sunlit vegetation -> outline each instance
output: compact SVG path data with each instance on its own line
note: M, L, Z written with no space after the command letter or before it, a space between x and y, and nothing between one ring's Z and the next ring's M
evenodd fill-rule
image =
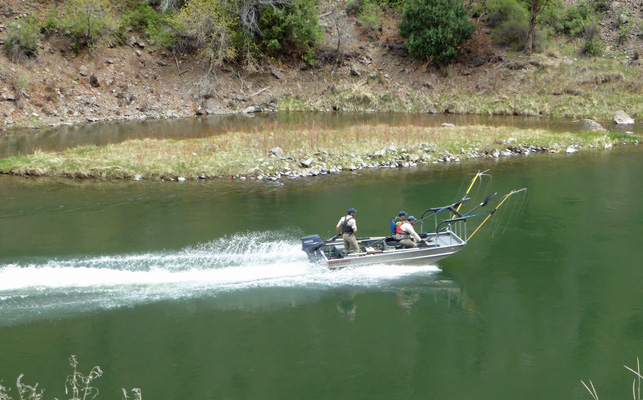
M526 154L534 151L563 152L570 146L582 149L606 149L618 144L638 143L635 137L591 132L563 133L537 129L522 129L507 127L468 126L462 127L427 127L415 126L363 125L334 129L322 129L306 126L285 130L273 125L255 131L214 134L208 138L177 140L159 140L151 139L133 140L106 146L82 146L55 153L37 152L31 155L0 159L0 173L33 176L56 176L76 178L133 179L211 179L261 175L273 176L305 174L314 169L328 171L388 166L402 166L409 163L434 163L446 160L465 160L474 158L497 157L500 152L508 151ZM274 148L279 148L283 154L274 154Z
M68 400L82 400L93 399L99 397L99 391L97 387L93 386L95 380L101 377L103 372L99 366L94 366L87 375L84 374L78 370L78 362L76 356L72 355L69 359L69 364L72 369L71 375L67 376L65 383L65 396L72 396ZM38 384L30 385L23 382L24 375L20 374L16 380L15 392L12 392L12 388L3 386L0 380L0 400L39 400L43 399L44 390L38 388ZM123 399L142 400L142 391L138 388L134 388L129 395L127 389L122 389L123 395Z
M132 28L157 44L176 51L200 54L208 64L217 65L223 62L236 62L249 67L265 57L296 54L311 65L315 60L315 51L321 40L323 30L319 23L317 4L312 0L222 0L167 0L157 1L119 0L65 0L41 16L29 15L9 25L5 51L12 60L22 57L37 57L42 35L58 34L69 39L76 51L90 50L99 45L125 43ZM460 45L469 39L474 27L470 18L486 22L492 29L495 43L521 51L525 45L532 3L516 0L498 0L463 2L459 0L442 1L426 0L348 0L345 4L346 12L356 17L366 34L376 32L388 12L397 13L401 19L399 33L406 38L406 50L414 57L439 63L451 62L458 53ZM594 57L603 54L603 46L598 35L600 17L607 7L605 0L581 0L566 7L560 0L539 1L533 47L537 51L546 51L549 38L554 36L583 41L576 54ZM633 28L628 20L624 19L619 22L619 45L624 44Z

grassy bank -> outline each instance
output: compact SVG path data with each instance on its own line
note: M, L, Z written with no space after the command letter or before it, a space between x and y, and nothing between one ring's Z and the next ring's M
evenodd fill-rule
M499 157L543 151L564 153L571 145L578 149L602 149L621 144L638 144L637 137L592 132L556 133L538 129L518 129L511 127L398 127L385 125L369 126L362 125L338 129L316 129L312 127L289 130L271 130L248 132L234 132L198 139L176 140L133 140L106 146L82 146L55 153L37 152L31 155L18 156L0 160L0 173L29 176L55 176L76 178L127 179L152 179L277 178L285 176L306 176L366 168L407 166L415 164L445 162L484 157Z
M332 84L322 97L313 92L308 96L304 93L281 99L278 108L282 111L309 111L339 109L353 111L403 112L539 116L562 118L580 118L612 120L616 111L622 110L639 122L643 117L643 78L641 66L624 56L614 57L577 58L576 49L562 46L547 54L525 57L523 53L507 52L503 62L494 66L475 68L449 67L420 74L424 83L414 85L408 90L395 90L396 82L390 81L381 75L354 77L348 83L332 76L326 77ZM410 76L409 81L417 81L417 76Z

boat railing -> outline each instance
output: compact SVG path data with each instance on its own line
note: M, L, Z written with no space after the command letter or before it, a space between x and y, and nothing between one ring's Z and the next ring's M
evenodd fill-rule
M448 233L449 244L456 244L455 241L460 240L466 242L467 240L467 232L466 217L458 217L444 220L438 223L437 222L435 233L437 239L441 233Z

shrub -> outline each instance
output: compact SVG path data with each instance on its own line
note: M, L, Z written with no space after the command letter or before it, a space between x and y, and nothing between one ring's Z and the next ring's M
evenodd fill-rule
M190 45L195 46L210 65L211 68L224 62L235 58L238 54L232 44L235 33L236 18L224 4L207 0L188 0L185 6L172 18L179 35Z
M563 14L562 25L563 34L564 33L574 37L581 36L585 33L585 27L593 23L595 19L590 3L587 1L580 1L575 4L565 9L565 13Z
M490 26L495 27L500 26L503 22L512 21L516 22L529 21L529 12L525 7L516 0L491 0L487 6L487 11L489 15L489 22Z
M270 52L280 51L287 47L301 54L303 60L310 64L314 62L314 51L322 36L318 21L318 14L313 0L294 0L290 6L269 6L262 9L258 21L258 26L263 35L262 45Z
M403 12L402 21L399 25L400 34L406 39L406 45L409 52L413 57L420 59L432 59L437 62L443 62L453 60L457 55L457 47L471 38L475 28L475 24L469 21L467 13L461 1L457 0L409 0Z
M32 57L36 58L38 55L38 45L41 38L40 27L37 21L31 16L14 22L9 25L9 32L6 38L5 49L5 53L9 59L15 62L19 60L23 56Z
M364 1L362 0L347 0L345 8L347 15L352 16L356 16L361 12L363 5Z
M603 54L603 46L601 40L599 36L599 26L595 23L591 23L584 27L584 32L585 42L581 50L582 54L595 57Z
M381 13L380 7L376 4L367 0L365 1L359 16L359 20L362 25L362 27L368 31L372 32L376 31L382 22Z
M165 12L158 12L147 3L141 2L136 4L130 9L123 13L123 17L121 23L120 31L124 33L127 27L131 27L141 33L147 38L152 39L162 46L171 47L172 43L171 35L169 31L169 27L172 15L171 11Z
M108 38L114 30L115 22L111 12L110 4L108 0L69 0L67 11L67 17L63 23L67 32L72 38L74 42L74 48L77 52L86 47L94 47L102 38Z

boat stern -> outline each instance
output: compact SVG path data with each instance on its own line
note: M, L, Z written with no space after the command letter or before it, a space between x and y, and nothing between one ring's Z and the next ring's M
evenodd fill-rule
M301 238L302 245L302 249L307 255L310 261L316 262L320 260L323 256L320 250L323 245L324 244L319 235L313 234Z

